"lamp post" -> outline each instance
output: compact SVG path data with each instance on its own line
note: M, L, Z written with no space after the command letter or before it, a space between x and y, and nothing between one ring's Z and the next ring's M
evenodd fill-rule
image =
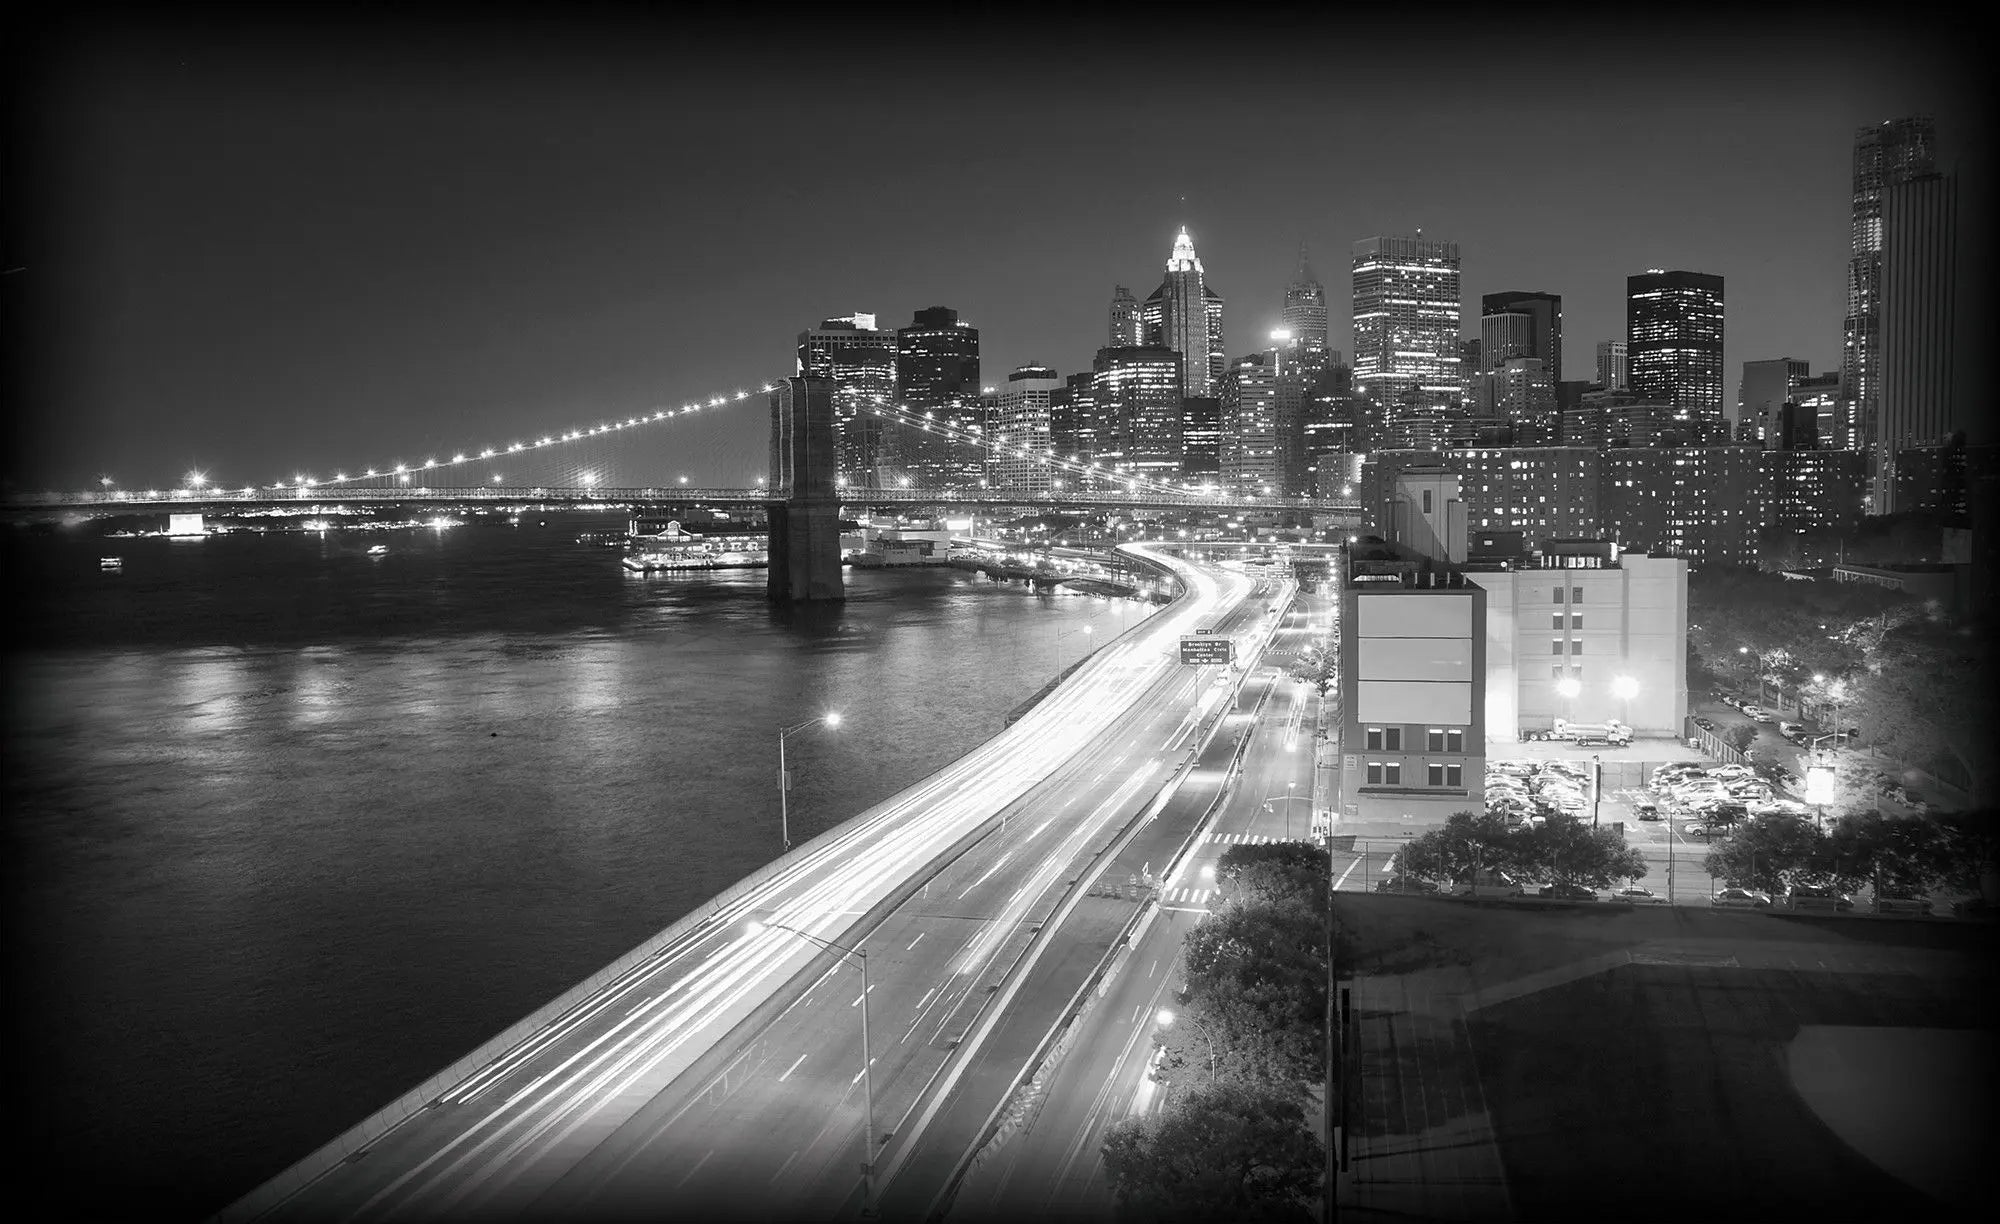
M1630 701L1637 694L1639 687L1637 680L1629 675L1621 675L1613 681L1613 693L1623 701L1624 722L1628 729L1632 726L1630 719Z
M1758 700L1760 704L1764 699L1763 695L1764 683L1761 652L1753 651L1749 646L1739 646L1739 654L1751 656L1758 685Z
M1564 698L1565 722L1573 721L1573 709L1572 702L1579 692L1581 687L1579 681L1573 677L1566 675L1556 682L1556 690Z
M1216 1057L1214 1045L1206 1030L1197 1024L1194 1030L1202 1036L1209 1049L1210 1055L1211 1084L1216 1083ZM1162 1027L1170 1027L1176 1022L1176 1015L1171 1009L1161 1009L1155 1017Z
M876 1214L874 1170L876 1137L872 1098L872 1082L868 1017L868 1000L869 988L866 951L860 948L849 947L782 924L754 921L748 925L752 931L774 930L788 933L807 940L825 949L839 953L857 965L862 978L862 994L860 1000L864 1097L866 1124L862 1169L864 1176L864 1199L862 1215L869 1218Z
M1272 803L1279 800L1285 801L1286 826L1287 827L1286 840L1291 841L1293 827L1291 802L1296 796L1296 781L1287 781L1287 794L1268 796L1262 801L1264 809L1268 812Z
M1094 626L1087 624L1059 631L1055 634L1056 662L1059 673L1061 669L1061 660L1060 643L1062 639L1080 632L1088 638L1094 633Z
M789 835L788 812L788 796L791 780L786 764L785 742L789 736L812 726L823 723L830 727L838 727L841 718L837 711L803 721L789 728L780 727L779 736L781 815L781 835L784 849L787 853L792 847Z

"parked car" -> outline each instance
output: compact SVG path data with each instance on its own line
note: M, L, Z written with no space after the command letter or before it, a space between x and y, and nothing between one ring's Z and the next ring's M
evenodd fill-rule
M1505 897L1520 896L1524 894L1524 888L1510 876L1503 872L1482 870L1468 880L1459 882L1453 886L1450 895L1458 897Z
M1751 707L1745 706L1744 713L1758 724L1771 724L1779 721L1776 712L1757 707Z
M1730 763L1719 766L1707 771L1708 776L1726 781L1738 779L1755 778L1756 770L1751 766L1740 763Z
M1780 734L1789 739L1795 738L1804 733L1805 729L1801 724L1782 720L1777 725Z
M1703 730L1713 732L1715 729L1715 723L1711 720L1704 716L1696 715L1692 720L1696 726Z
M1742 709L1744 704L1742 699L1732 694L1724 694L1718 699L1724 704L1733 708Z
M1712 906L1724 908L1770 908L1773 902L1768 894L1737 887L1729 887L1721 890L1712 896L1711 901Z
M1707 838L1711 834L1708 826L1697 823L1684 825L1680 831L1683 836Z
M1433 895L1439 892L1438 885L1429 881L1408 877L1397 876L1383 879L1376 884L1374 891L1378 893L1390 893L1424 895Z
M1852 898L1828 886L1793 885L1787 892L1785 900L1787 908L1803 911L1825 911L1846 912L1853 909Z
M1662 818L1657 804L1648 802L1634 804L1634 811L1637 819L1641 821L1658 821Z
M1597 897L1595 891L1585 886L1569 883L1553 883L1540 887L1539 895L1546 898L1595 901Z
M1649 904L1664 903L1665 898L1643 887L1631 886L1611 893L1611 900L1635 904Z
M1933 903L1930 898L1917 895L1878 895L1871 901L1870 910L1876 914L1905 914L1919 916L1929 916L1933 910Z

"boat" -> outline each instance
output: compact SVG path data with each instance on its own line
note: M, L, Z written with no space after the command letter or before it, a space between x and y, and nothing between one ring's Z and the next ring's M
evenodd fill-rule
M100 568L104 571L122 571L122 557L116 556L100 557Z
M374 556L379 556L386 555L389 551L387 545L383 544L378 544L369 547L367 550L367 555Z

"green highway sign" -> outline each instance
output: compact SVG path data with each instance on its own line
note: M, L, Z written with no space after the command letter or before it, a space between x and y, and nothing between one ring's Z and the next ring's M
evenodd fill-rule
M1183 635L1180 645L1180 661L1187 664L1227 664L1233 661L1232 641L1229 637Z

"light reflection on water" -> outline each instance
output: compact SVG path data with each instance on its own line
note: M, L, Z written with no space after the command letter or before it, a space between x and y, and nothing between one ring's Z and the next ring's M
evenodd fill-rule
M577 530L618 526L551 519L553 528L213 537L192 548L161 540L120 541L125 573L99 574L100 540L10 539L8 568L40 592L8 671L7 781L27 1014L19 1047L47 1122L32 1159L82 1194L147 1196L159 1213L195 1215L217 1208L776 855L775 727L807 713L841 709L844 726L791 739L793 837L801 842L947 763L999 730L1003 715L1079 652L1080 633L1050 645L1054 631L1093 622L1100 645L1117 621L1093 599L1040 597L959 574L854 572L845 606L771 608L760 571L632 581L613 552L574 545ZM392 553L370 560L365 545L387 539Z

